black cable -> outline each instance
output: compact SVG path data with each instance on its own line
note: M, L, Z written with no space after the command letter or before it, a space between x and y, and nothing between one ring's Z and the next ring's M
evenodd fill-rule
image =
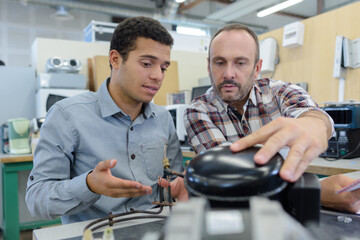
M102 224L101 225L101 226L105 226L107 225L112 226L112 223L120 222L123 220L112 220L115 218L137 213L145 214L149 214L156 215L161 213L163 209L163 207L161 204L160 207L158 211L134 210L130 211L132 212L128 212L112 215L114 214L110 214L109 216L101 218L97 220L95 220L90 223L84 228L84 232L88 229L94 225L95 225L104 221L108 221L106 223ZM149 216L141 216L141 218L146 218ZM132 220L128 218L126 218L124 219L130 220ZM139 219L139 217L134 218L137 219ZM95 228L98 229L98 228L99 227Z

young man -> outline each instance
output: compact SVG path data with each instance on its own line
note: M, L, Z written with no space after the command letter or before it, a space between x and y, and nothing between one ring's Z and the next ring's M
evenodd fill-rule
M111 212L115 213L130 211L131 209L142 210L154 207L151 203L156 198L158 176L163 176L163 167L164 149L168 149L166 154L170 161L171 168L177 171L181 171L182 156L173 121L168 111L163 108L150 103L160 88L166 71L170 64L170 50L173 44L173 39L166 29L157 21L146 17L135 17L124 20L116 28L111 41L109 56L111 68L111 77L104 82L96 93L92 92L75 96L58 102L51 108L41 129L41 135L34 154L34 167L30 174L26 195L26 201L31 214L36 217L49 218L61 216L63 224L107 216ZM174 190L174 198L179 197Z
M262 61L259 57L259 44L256 34L249 28L240 24L233 24L220 29L214 36L210 44L208 60L208 70L212 83L212 88L208 90L206 94L194 100L185 113L184 120L190 142L197 153L219 145L230 145L231 150L240 151L256 144L263 144L262 148L254 157L255 162L262 164L266 163L276 153L284 148L290 148L286 160L280 172L280 176L284 179L291 182L296 181L302 174L313 159L326 150L329 139L333 131L333 121L311 98L302 88L280 81L276 81L269 79L257 79L261 69ZM321 200L324 205L343 210L355 212L360 210L359 192L347 193L348 201L344 201L343 196L334 194L336 189L350 183L354 180L340 174L329 178L321 182L322 188Z

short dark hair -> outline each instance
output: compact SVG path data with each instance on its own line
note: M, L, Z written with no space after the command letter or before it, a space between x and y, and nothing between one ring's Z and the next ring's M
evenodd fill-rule
M243 30L247 32L252 36L255 41L256 46L255 59L255 65L259 60L259 42L258 38L256 34L252 29L247 26L238 23L234 23L226 26L217 31L211 40L209 47L208 56L210 59L210 48L213 41L215 37L219 35L221 32L228 31L238 30L239 31Z
M165 45L172 47L174 41L172 37L165 27L158 21L154 19L147 17L140 16L138 17L134 17L128 18L123 21L119 23L114 32L112 38L110 45L110 50L117 50L125 63L127 59L129 52L136 48L135 41L140 37L151 39L155 41L159 42Z

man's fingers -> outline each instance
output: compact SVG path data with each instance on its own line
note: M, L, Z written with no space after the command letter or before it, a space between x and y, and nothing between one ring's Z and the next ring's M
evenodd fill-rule
M161 187L166 188L170 186L170 183L166 180L163 178L161 178L159 182L158 180L158 183Z
M291 145L294 140L290 135L283 131L276 133L270 137L269 138L259 151L255 154L254 159L256 163L260 164L264 164L267 162L274 156L282 149L286 146Z
M262 139L262 134L260 131L262 130L258 129L260 130L256 131L253 133L238 140L230 145L230 150L234 152L238 152L248 148L255 145L256 144L264 142L259 139Z
M318 148L314 147L309 147L305 152L302 159L300 159L300 162L295 170L294 179L293 177L292 181L296 181L296 179L300 178L301 175L305 172L312 160L319 156L320 153Z
M108 160L99 162L97 166L96 165L96 169L100 171L104 171L112 168L116 165L117 162L116 159L112 159Z
M258 144L262 144L266 142L271 136L281 128L286 120L287 119L285 119L281 117L274 120L268 124L262 127L253 133L238 140L231 145L230 148L233 152L237 152Z
M141 183L133 181L128 180L118 179L120 181L116 184L112 184L112 186L108 188L109 192L112 197L135 197L150 194L152 193L152 188L149 186L142 185Z
M281 169L280 174L281 178L288 181L293 182L297 180L304 172L307 168L312 159L316 158L318 155L318 151L316 148L310 147L306 145L298 143L291 148L287 157Z

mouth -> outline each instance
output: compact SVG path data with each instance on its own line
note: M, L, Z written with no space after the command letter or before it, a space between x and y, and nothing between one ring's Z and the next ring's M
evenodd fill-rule
M148 92L151 94L156 94L156 93L159 89L159 87L155 86L143 86L146 90Z
M226 91L231 91L235 88L237 88L237 86L232 84L225 84L221 86L221 90L222 89Z

